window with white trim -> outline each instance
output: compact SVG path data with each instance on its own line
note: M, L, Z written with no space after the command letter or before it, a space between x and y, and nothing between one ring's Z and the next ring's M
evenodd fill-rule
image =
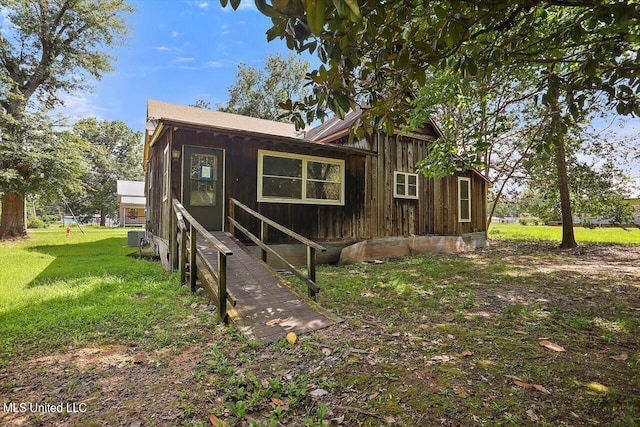
M394 171L394 192L393 194L395 198L418 199L419 195L418 191L419 185L418 174L414 173Z
M344 205L345 160L343 160L262 150L258 151L258 202L276 202L310 204Z
M458 177L458 214L459 222L471 222L471 179L464 177Z
M164 150L163 155L164 160L163 163L163 201L167 200L169 196L169 179L170 161L170 157L169 144Z

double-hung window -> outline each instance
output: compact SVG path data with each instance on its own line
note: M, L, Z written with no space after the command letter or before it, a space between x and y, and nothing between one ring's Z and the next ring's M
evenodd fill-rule
M458 177L458 214L459 222L471 222L471 182L470 178L462 177Z
M414 173L403 172L396 171L394 174L394 198L419 199L418 187L419 185L418 174Z
M263 150L259 150L258 157L258 202L276 202L310 204L344 205L344 195L345 165L344 160L277 152Z

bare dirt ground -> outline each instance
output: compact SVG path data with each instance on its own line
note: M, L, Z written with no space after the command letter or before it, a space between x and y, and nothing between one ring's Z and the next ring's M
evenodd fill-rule
M383 292L399 273L382 265L335 269L322 272L324 279L349 275L364 287L343 298L324 295L323 306L340 314L344 322L300 338L293 346L284 341L264 347L247 343L234 329L219 325L202 330L202 317L212 315L206 302L193 307L194 315L184 321L190 336L198 336L186 345L164 348L145 347L133 342L100 346L70 347L44 357L15 360L0 372L0 401L4 406L0 419L2 426L129 426L212 425L211 415L232 425L320 425L319 417L334 425L639 425L640 355L638 326L640 322L640 247L584 245L565 252L545 243L498 243L484 251L435 258L439 264L463 263L471 271L468 277L431 278L412 262L399 267L407 275L424 284L411 300L425 308L420 314L385 305L391 300ZM537 345L543 337L563 347L563 352L550 351ZM243 412L237 402L245 402L248 408Z

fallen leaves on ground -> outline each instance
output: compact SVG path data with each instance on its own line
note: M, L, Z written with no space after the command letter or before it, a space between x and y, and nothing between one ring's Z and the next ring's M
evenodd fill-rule
M566 351L563 347L547 340L540 340L539 345L544 347L548 349L549 350L557 352L562 352Z
M523 388L529 389L533 389L537 390L546 394L551 394L551 392L549 391L543 386L539 384L528 383L524 381L520 378L516 376L508 375L505 376L510 379L511 379L516 386Z
M291 344L295 344L295 343L297 340L297 335L293 332L289 332L285 337L287 341Z
M273 397L271 399L272 403L273 403L277 406L286 406L286 402L281 399Z
M628 358L628 354L626 353L621 353L620 355L610 356L611 359L619 361L626 361Z
M609 387L594 381L586 383L584 383L580 382L580 384L587 388L590 392L601 393L608 393L609 391Z
M320 388L318 389L312 390L309 394L310 396L314 398L318 398L326 395L329 394L328 391Z
M210 414L209 417L209 419L213 427L226 427L227 425L228 424L224 421L219 419L219 418L212 414Z
M455 362L456 359L452 357L445 355L437 355L439 356L434 356L430 358L427 362L428 365L432 365L438 363L451 363Z

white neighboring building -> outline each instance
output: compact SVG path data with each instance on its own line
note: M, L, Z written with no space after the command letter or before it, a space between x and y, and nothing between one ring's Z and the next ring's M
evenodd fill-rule
M127 226L136 225L145 226L146 220L145 207L146 209L145 185L143 181L133 181L117 180L117 194L119 205L119 226Z
M627 199L630 203L634 209L634 216L633 221L636 225L640 226L640 177L630 179L629 192Z

